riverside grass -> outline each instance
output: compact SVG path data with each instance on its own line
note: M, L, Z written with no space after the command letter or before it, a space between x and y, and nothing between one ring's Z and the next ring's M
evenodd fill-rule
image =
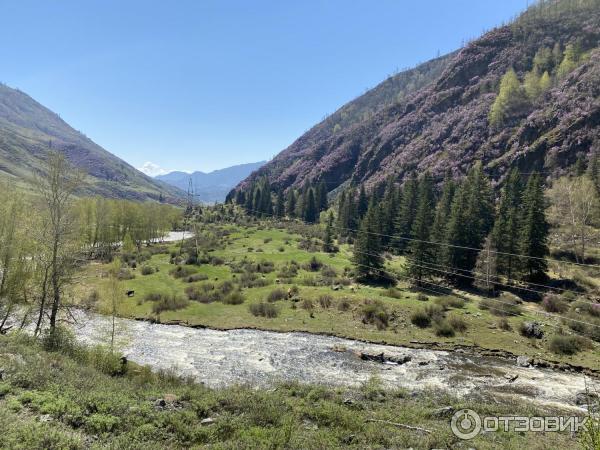
M292 449L323 448L450 448L461 443L451 432L448 416L439 411L441 407L470 408L484 415L508 415L543 416L570 413L545 407L540 408L514 400L494 400L480 396L467 399L457 399L443 393L383 389L376 377L357 388L333 388L295 383L281 384L269 390L240 386L213 390L166 372L153 373L147 368L129 364L123 369L118 355L99 347L87 348L75 344L67 337L55 351L46 351L39 342L26 335L13 333L8 336L0 336L0 359L4 373L0 386L0 449L24 449L143 448L147 449L178 448L288 448ZM503 448L508 449L581 448L577 438L567 433L501 433L483 433L467 444L479 449ZM395 427L390 422L425 428L429 433Z

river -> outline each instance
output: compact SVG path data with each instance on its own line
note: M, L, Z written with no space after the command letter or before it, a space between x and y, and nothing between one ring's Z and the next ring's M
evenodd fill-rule
M117 318L118 333L125 338L122 351L130 360L157 370L164 369L173 370L178 374L192 377L210 387L219 387L238 384L267 387L281 381L295 381L342 386L357 386L375 375L388 387L401 387L413 391L429 388L442 390L459 396L478 393L487 394L494 398L514 396L543 404L575 407L576 394L586 390L586 385L596 392L600 391L600 383L581 374L534 367L518 367L514 361L502 358L482 356L465 352L451 352L371 344L340 338L304 333L283 333L255 330L239 330L221 331L160 324ZM90 344L98 343L110 327L110 318L96 314L88 315L81 313L75 331L79 341ZM361 360L360 352L375 354L383 352L387 356L410 360L402 365Z

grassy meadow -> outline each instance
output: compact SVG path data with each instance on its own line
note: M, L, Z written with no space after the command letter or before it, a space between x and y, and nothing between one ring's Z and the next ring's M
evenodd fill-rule
M126 258L130 266L122 270L120 291L136 291L133 297L120 296L116 313L123 317L154 320L164 323L179 323L191 326L206 326L220 329L251 328L280 331L304 331L398 345L434 345L447 348L462 345L504 350L517 354L600 369L600 353L594 341L585 341L576 352L557 351L553 340L558 331L569 328L557 320L541 315L544 311L539 303L522 301L507 293L496 299L483 299L473 291L432 293L428 287L441 292L442 288L426 285L419 291L410 288L408 281L392 286L374 286L359 284L352 278L351 246L341 244L337 253L322 253L319 239L311 236L310 228L286 229L266 222L249 227L230 224L207 224L200 227L198 238L165 246L157 246ZM76 291L76 298L101 312L110 313L110 304L107 297L109 264L92 263L84 267L82 276L85 281ZM543 327L543 339L526 338L520 332L521 323L535 320L556 325ZM387 256L386 267L391 273L402 273L403 258Z

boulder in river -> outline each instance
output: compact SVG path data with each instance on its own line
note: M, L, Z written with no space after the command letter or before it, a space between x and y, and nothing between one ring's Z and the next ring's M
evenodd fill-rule
M359 357L363 360L377 362L382 364L387 362L396 364L401 365L406 363L412 360L412 357L408 355L394 356L386 356L383 352L378 354L365 352L361 352Z
M532 360L530 357L522 355L518 357L516 362L518 366L523 367L528 367L532 364Z
M597 393L591 392L581 391L576 394L575 399L575 404L580 406L594 404L594 403L598 403L599 399L599 395Z

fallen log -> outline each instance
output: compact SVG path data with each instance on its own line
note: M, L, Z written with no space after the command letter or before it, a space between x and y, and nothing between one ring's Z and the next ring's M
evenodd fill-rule
M433 431L423 428L409 425L385 420L377 419L366 419L365 422L381 423L413 431L423 432L424 433L431 434L432 432Z

